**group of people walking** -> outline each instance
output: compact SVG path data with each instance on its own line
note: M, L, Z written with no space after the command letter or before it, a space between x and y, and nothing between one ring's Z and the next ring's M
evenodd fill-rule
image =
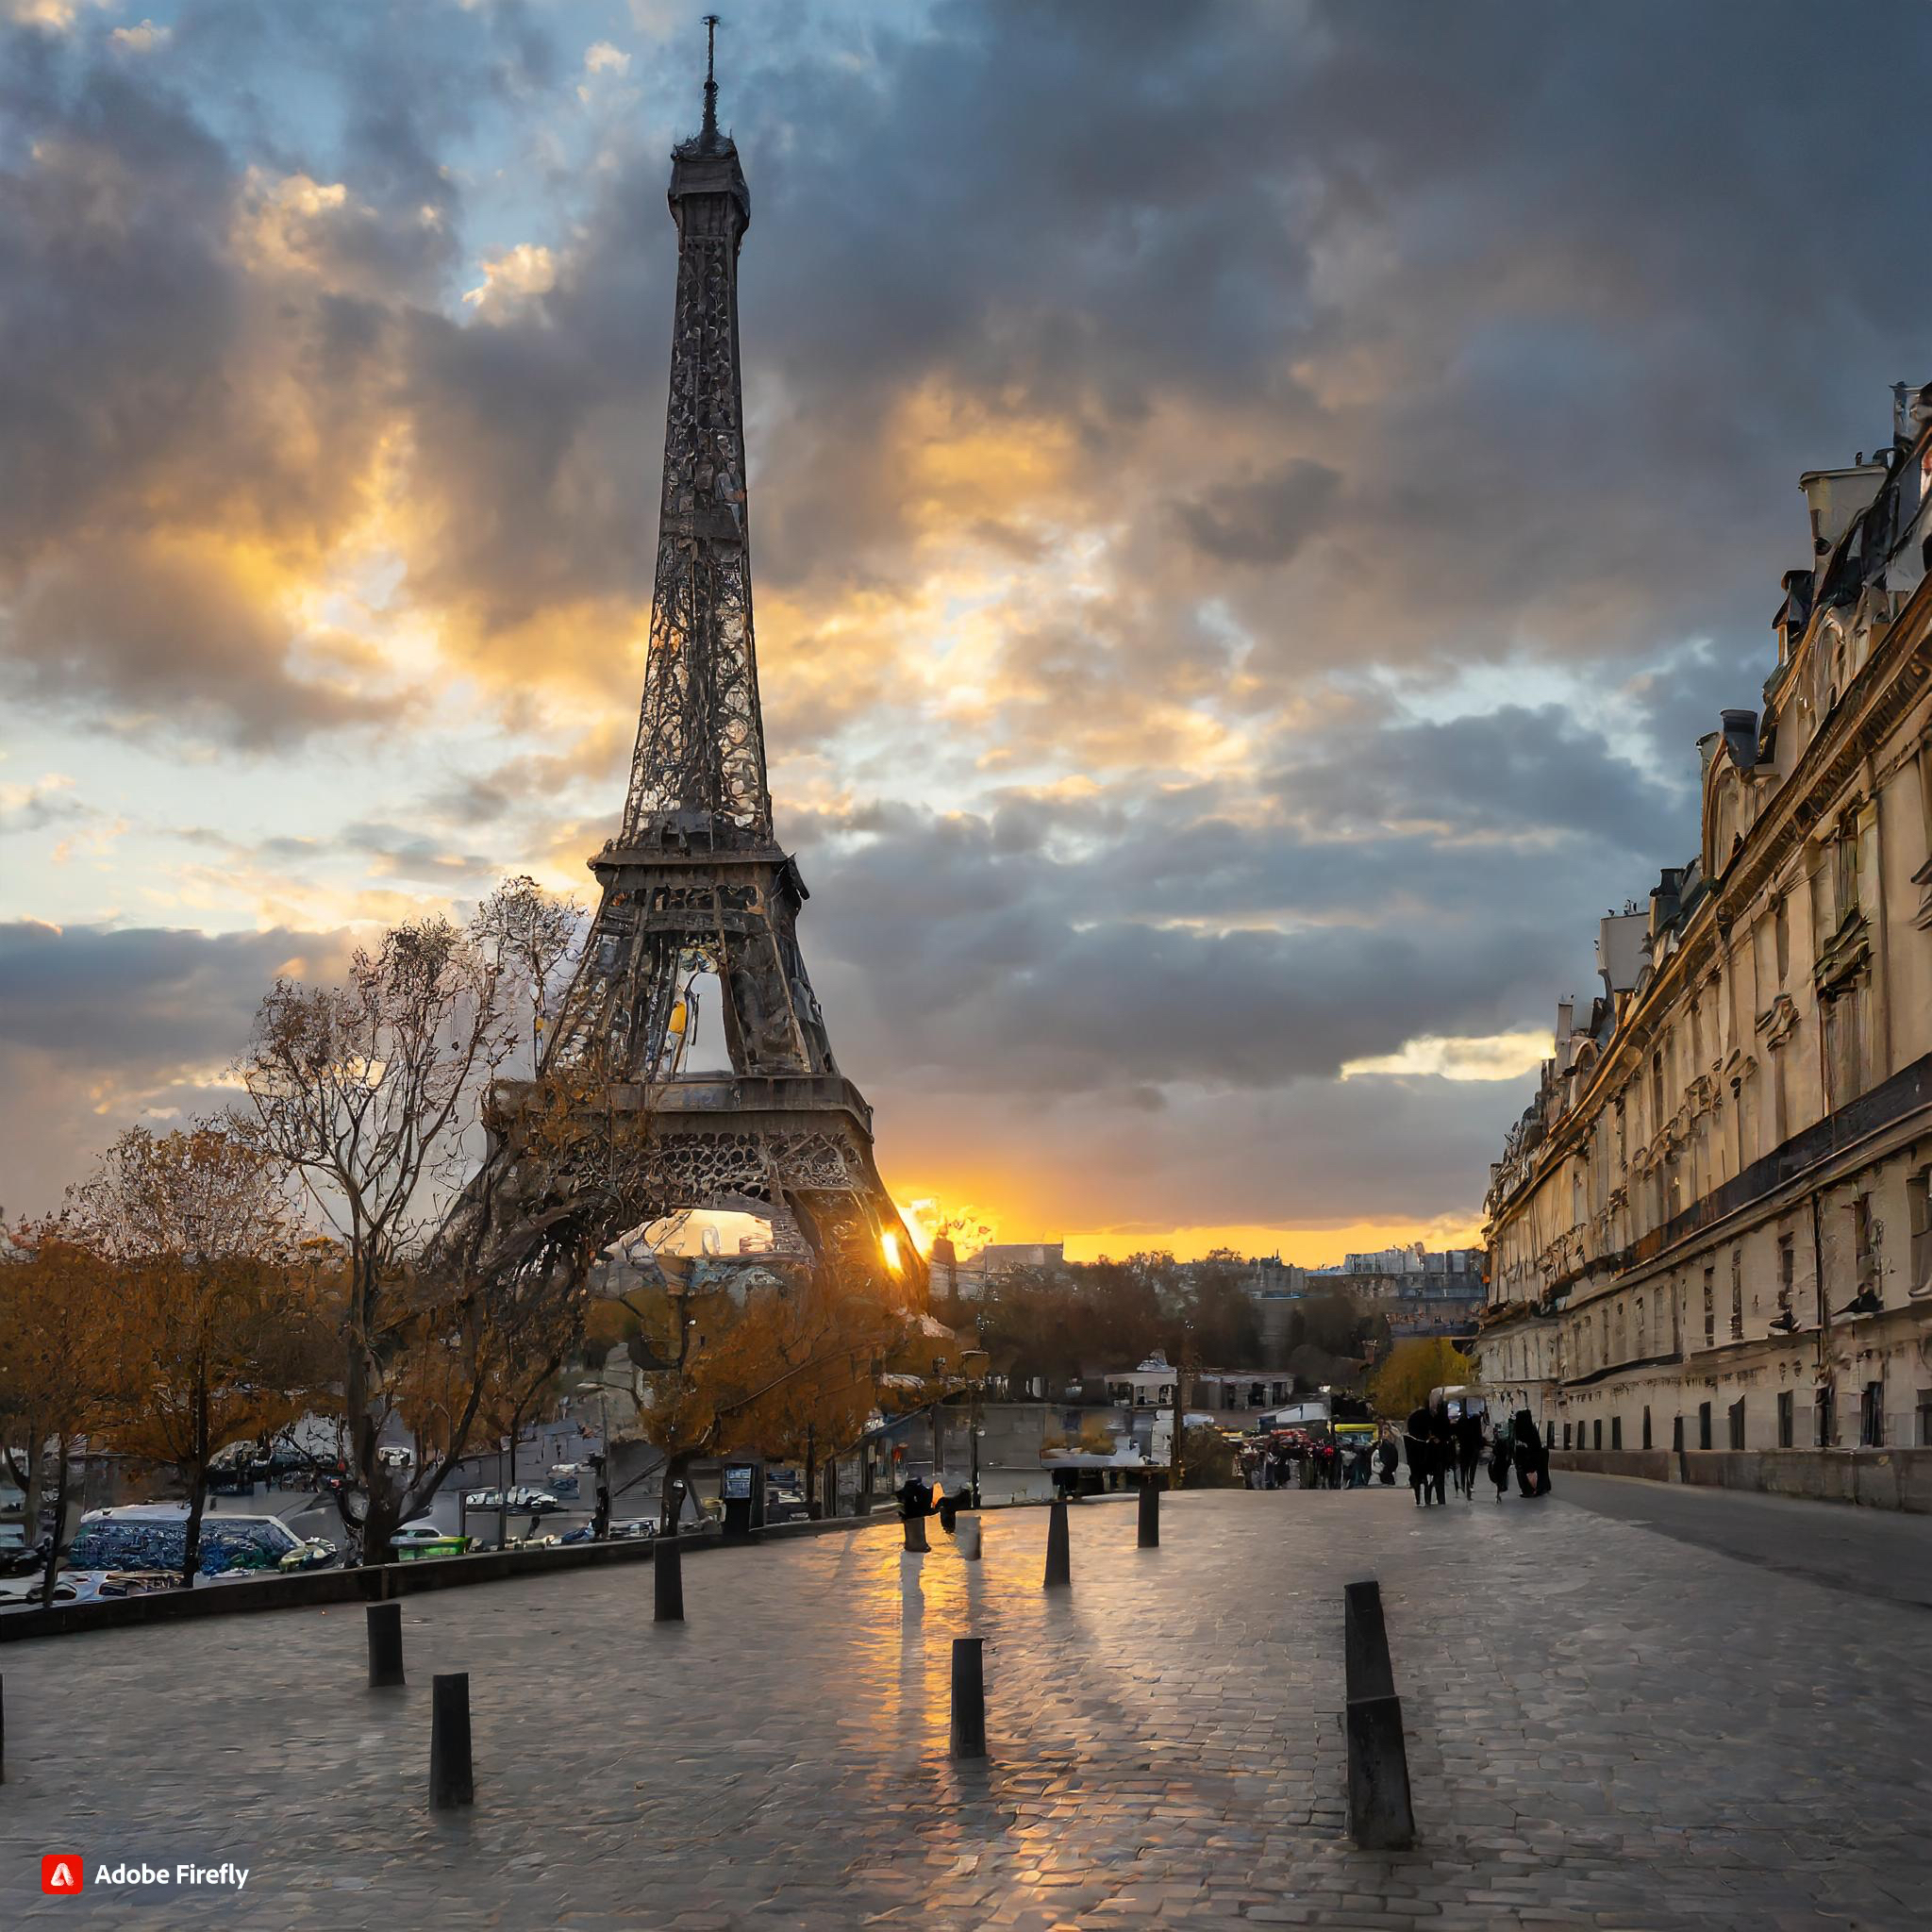
M1538 1497L1550 1493L1549 1451L1528 1409L1518 1410L1513 1420L1491 1426L1481 1413L1469 1408L1454 1417L1440 1398L1418 1405L1407 1419L1404 1447L1412 1492L1418 1507L1446 1503L1446 1488L1452 1478L1457 1494L1473 1500L1478 1470L1485 1464L1500 1503L1514 1474L1522 1496ZM1393 1482L1391 1455L1384 1468L1384 1483Z
M1317 1441L1297 1433L1274 1442L1263 1442L1242 1453L1240 1465L1243 1481L1249 1489L1337 1489L1368 1487L1376 1446L1364 1440Z
M1406 1460L1410 1489L1418 1507L1445 1504L1451 1485L1461 1497L1472 1500L1485 1467L1500 1503L1514 1476L1520 1494L1528 1499L1550 1493L1550 1449L1527 1408L1492 1424L1480 1409L1464 1406L1455 1414L1441 1393L1411 1410L1401 1437L1386 1423L1373 1441L1365 1432L1325 1440L1299 1432L1257 1441L1240 1453L1240 1474L1246 1487L1258 1490L1366 1488L1378 1474L1381 1485L1394 1486L1398 1466Z

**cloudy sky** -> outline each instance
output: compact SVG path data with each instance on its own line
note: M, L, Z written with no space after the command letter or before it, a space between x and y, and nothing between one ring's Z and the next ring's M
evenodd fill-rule
M1315 1260L1392 1238L1466 1234L1561 994L1591 991L1592 920L1695 845L1695 738L1763 680L1779 571L1808 560L1796 478L1889 436L1890 383L1932 377L1932 256L1924 242L1932 16L1924 5L1133 0L741 0L721 33L722 115L742 150L756 213L741 269L759 644L780 826L813 891L802 933L841 1059L876 1107L881 1164L894 1191L1089 1253L1221 1241ZM579 891L623 796L647 621L675 242L663 201L669 144L696 125L703 9L679 3L0 0L0 1205L47 1206L120 1126L207 1110L275 973L327 974L358 926L472 901L507 870Z

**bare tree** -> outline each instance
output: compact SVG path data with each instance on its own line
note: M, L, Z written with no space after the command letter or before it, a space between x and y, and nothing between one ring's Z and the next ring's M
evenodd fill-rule
M295 1174L341 1243L344 1273L341 1392L352 1482L341 1496L345 1524L369 1561L388 1556L394 1529L441 1486L507 1359L504 1343L529 1305L578 1295L589 1257L580 1174L585 1167L570 1095L538 1092L534 1108L495 1108L491 1090L517 1063L551 980L564 971L575 921L525 878L499 888L467 930L437 917L399 926L354 956L343 985L312 989L280 981L265 1000L238 1071L250 1101L246 1131ZM414 1351L451 1350L461 1366L441 1455L397 1470L376 1455L383 1431L415 1369Z

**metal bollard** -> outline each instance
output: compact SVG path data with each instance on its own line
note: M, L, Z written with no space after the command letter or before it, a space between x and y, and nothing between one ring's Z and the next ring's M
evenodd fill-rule
M1345 1713L1348 1797L1351 1834L1359 1847L1398 1851L1413 1844L1414 1827L1400 1698L1391 1695L1349 1701Z
M681 1575L681 1552L677 1537L672 1536L658 1539L654 1551L655 1622L684 1621L685 1616Z
M1378 1581L1373 1579L1347 1584L1344 1591L1345 1695L1350 1702L1394 1695L1392 1670Z
M399 1687L405 1684L404 1658L400 1602L382 1602L367 1606L368 1681L371 1689Z
M430 1758L430 1802L433 1809L456 1808L475 1803L468 1674L435 1674L432 1679L432 1719Z
M986 1744L982 1640L977 1638L957 1638L953 1641L950 1755L957 1759L986 1757Z
M982 1527L977 1515L967 1514L959 1517L958 1524L958 1545L960 1557L965 1560L977 1561L982 1557Z
M1063 1498L1056 1498L1051 1505L1043 1588L1070 1588L1071 1584L1070 1551L1067 1507Z
M908 1553L929 1553L930 1548L924 1518L914 1514L904 1519L904 1548Z
M5 1783L5 1730L4 1708L4 1679L0 1679L0 1785Z
M1345 1727L1350 1831L1359 1846L1375 1849L1406 1849L1414 1841L1414 1824L1400 1700L1396 1695L1378 1581L1363 1580L1344 1587Z
M1139 1501L1138 1547L1144 1549L1158 1548L1160 1540L1159 1525L1159 1491L1152 1480L1143 1478L1140 1491Z

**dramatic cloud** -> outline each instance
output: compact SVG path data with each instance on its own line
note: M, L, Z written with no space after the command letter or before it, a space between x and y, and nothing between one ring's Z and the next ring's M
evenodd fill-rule
M874 1101L886 1170L924 1193L1002 1201L1012 1231L1466 1222L1555 997L1590 991L1590 920L1695 843L1695 737L1762 681L1779 570L1805 558L1795 476L1888 436L1890 383L1922 380L1932 265L1912 243L1932 138L1901 109L1932 75L1932 15L1918 4L1762 0L1749 17L1650 0L1594 9L1418 8L1403 0L1041 7L1027 0L753 0L721 35L722 113L741 145L756 214L741 265L759 652L778 810L816 891L803 934L845 1061ZM473 896L502 868L575 887L621 797L647 630L675 243L663 199L669 144L695 124L703 42L692 19L656 5L264 8L190 0L151 22L71 0L0 5L0 814L7 914L64 925L58 1027L8 1032L10 1156L45 1193L117 1108L157 1104L231 1051L266 954L341 925ZM44 925L19 925L8 972L52 971Z
M1200 500L1177 505L1178 516L1194 544L1211 558L1233 563L1280 564L1291 559L1327 510L1341 480L1338 471L1299 457L1260 477L1226 478L1211 486Z
M169 1121L216 1113L240 1097L224 1077L245 1039L257 1006L278 974L320 977L339 971L347 952L339 936L275 932L211 938L193 931L60 929L27 920L0 924L0 1090L8 1099L0 1115L0 1206L14 1213L51 1207L87 1160L129 1123Z

